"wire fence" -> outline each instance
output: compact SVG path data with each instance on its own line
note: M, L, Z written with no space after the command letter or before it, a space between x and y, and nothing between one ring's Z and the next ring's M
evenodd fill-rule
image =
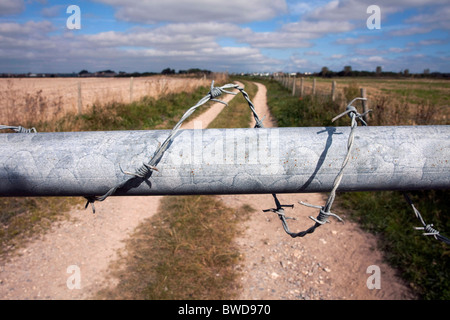
M327 82L320 82L316 81L316 78L302 77L297 77L294 75L279 75L274 77L274 79L291 92L293 96L297 96L301 98L307 96L307 95L318 96L329 98L333 101L337 99L342 94L342 90L339 89L335 80L331 81L331 83Z
M134 180L146 181L150 179L154 171L158 171L158 164L166 152L175 140L176 135L184 121L190 117L199 107L210 101L227 104L218 98L223 94L230 94L235 95L239 93L228 91L235 88L243 95L247 102L256 123L254 128L264 128L263 121L258 115L250 98L243 88L236 84L229 83L219 87L214 86L213 80L209 92L193 106L188 109L171 131L163 143L159 145L148 161L138 168L133 172L121 171L127 178L120 183L110 188L104 195L98 196L86 196L86 208L90 203L95 214L94 202L99 201L103 201ZM367 126L367 122L363 119L372 110L366 110L362 113L359 113L353 103L358 100L365 101L367 98L354 98L347 106L345 111L332 119L332 122L346 115L350 118L350 126L351 130L347 139L346 152L339 171L335 178L326 203L322 206L314 204L310 204L299 201L301 205L315 208L320 210L316 218L310 216L310 219L314 221L314 225L304 231L296 232L292 232L288 225L287 220L296 218L286 216L284 208L294 208L294 204L281 204L274 192L272 195L277 207L269 209L263 209L262 212L273 212L277 214L286 233L293 238L302 237L312 233L319 227L329 222L329 217L333 217L343 223L343 219L331 211L332 205L335 200L337 191L345 173L345 169L352 157L352 151L355 146L357 133L358 121L363 126ZM425 223L420 213L415 207L410 198L405 193L405 198L407 202L412 208L417 218L422 223L422 227L416 229L424 231L422 235L431 236L438 240L450 245L450 240L446 237L442 235L430 224ZM17 133L27 133L31 134L36 133L36 128L29 129L18 126L14 126L0 125L0 130L12 130Z

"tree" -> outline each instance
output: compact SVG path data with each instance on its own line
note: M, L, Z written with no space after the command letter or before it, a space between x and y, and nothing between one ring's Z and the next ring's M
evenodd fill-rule
M376 75L379 76L381 75L382 71L382 67L381 66L377 66L376 69Z
M165 68L167 69L162 70L161 74L175 74L175 70L170 68Z
M329 73L329 68L325 66L323 67L322 68L320 74L323 78L324 77Z
M350 66L345 66L343 72L344 70L344 76L351 76L352 74L352 67Z

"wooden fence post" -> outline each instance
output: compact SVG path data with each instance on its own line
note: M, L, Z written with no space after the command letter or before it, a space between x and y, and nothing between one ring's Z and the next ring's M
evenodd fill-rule
M332 84L331 97L332 101L335 101L336 85L336 81L333 81Z
M304 91L304 79L302 76L301 80L300 91L300 96L303 97Z
M82 113L82 98L81 85L81 81L78 81L78 88L77 93L78 91L77 98L77 104L78 114L81 115Z
M314 77L313 81L312 94L313 95L317 94L316 93L316 80Z
M293 79L292 94L292 96L295 96L296 86L296 78L294 75Z
M363 113L367 112L368 108L368 101L366 100L362 100L362 103ZM367 98L366 91L365 87L360 89L362 99L363 98ZM368 120L368 114L366 114L363 118L363 120L367 122Z

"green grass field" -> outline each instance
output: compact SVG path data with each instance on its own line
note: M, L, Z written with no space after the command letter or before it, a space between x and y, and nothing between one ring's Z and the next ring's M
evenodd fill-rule
M375 99L381 95L390 97L390 98L415 104L423 103L427 101L432 104L442 106L449 106L450 102L450 82L446 80L424 79L406 79L372 78L362 77L364 78L347 78L316 78L317 86L324 88L331 88L331 82L336 81L338 89L342 89L356 83L358 87L367 89L368 98ZM306 80L306 83L313 80Z

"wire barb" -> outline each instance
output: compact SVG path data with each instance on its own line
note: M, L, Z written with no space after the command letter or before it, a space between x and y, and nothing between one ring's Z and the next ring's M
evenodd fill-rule
M441 241L447 244L450 244L450 239L444 236L440 235L439 231L433 228L433 224L426 224L423 218L418 210L414 205L412 201L409 196L405 193L403 194L405 199L412 208L415 215L420 221L422 223L423 227L414 227L415 230L422 230L425 232L421 235L428 236L432 236L437 240Z
M322 225L326 223L329 223L328 216L332 216L344 224L344 220L334 213L325 211L325 207L323 206L319 206L306 203L302 201L299 201L299 204L310 207L319 209L320 210L318 216L315 218L311 216L309 216L310 219Z

